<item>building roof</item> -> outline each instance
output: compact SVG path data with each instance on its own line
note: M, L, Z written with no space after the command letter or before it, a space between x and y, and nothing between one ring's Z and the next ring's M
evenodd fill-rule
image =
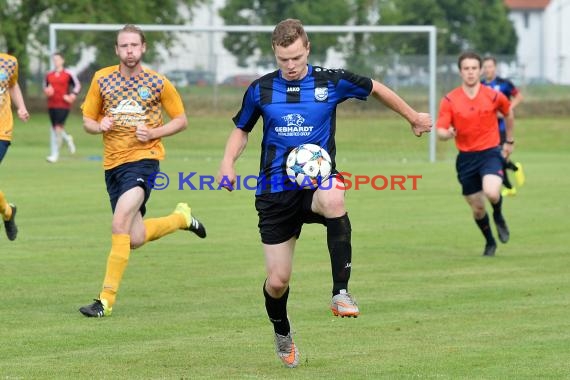
M543 10L550 4L550 0L504 0L505 5L511 10L518 9Z

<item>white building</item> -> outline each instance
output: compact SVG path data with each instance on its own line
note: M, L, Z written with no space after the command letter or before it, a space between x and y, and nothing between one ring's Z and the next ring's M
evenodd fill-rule
M538 79L560 84L570 84L570 22L570 0L505 0L505 4L509 9L509 18L513 23L518 36L517 57L522 69L523 75L526 81Z

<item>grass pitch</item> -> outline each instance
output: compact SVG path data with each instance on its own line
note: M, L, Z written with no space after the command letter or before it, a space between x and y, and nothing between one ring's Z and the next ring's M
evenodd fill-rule
M353 228L353 266L351 289L359 301L362 314L358 319L334 319L328 309L331 282L325 230L320 226L306 225L296 251L289 310L302 358L302 366L293 370L283 368L273 352L272 329L266 318L261 290L265 273L252 191L206 191L178 190L175 185L177 172L215 175L231 125L229 118L190 117L190 130L166 140L168 155L161 168L174 181L166 190L154 191L148 204L148 217L170 213L178 201L188 201L209 230L204 241L181 231L132 252L112 318L86 319L76 310L98 294L110 244L111 215L103 178L100 138L83 133L78 116L70 119L67 128L74 136L79 151L72 157L64 153L60 162L52 166L43 159L48 153L48 116L36 113L28 124L17 123L14 142L0 168L0 188L18 207L19 238L10 243L0 230L0 285L3 291L0 307L0 379L60 379L67 378L140 379L254 378L265 379L361 379L460 378L511 379L566 378L570 375L570 346L568 252L568 197L569 119L524 119L517 122L515 159L523 163L528 181L516 197L505 199L505 214L511 229L511 242L500 246L494 259L481 257L483 242L455 180L453 144L438 147L439 162L427 164L427 139L415 139L401 119L369 119L341 117L338 123L338 166L343 170L362 175L423 175L415 191L376 191L367 185L346 195ZM257 126L237 169L242 174L257 174L260 130Z

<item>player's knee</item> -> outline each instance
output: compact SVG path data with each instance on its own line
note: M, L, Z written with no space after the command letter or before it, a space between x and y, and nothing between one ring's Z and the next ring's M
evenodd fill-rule
M129 229L126 222L121 218L114 218L112 222L112 233L115 234L127 234L129 233Z
M131 248L134 249L138 248L145 244L147 241L146 233L146 229L144 228L133 228L130 232L130 240Z
M333 194L322 197L319 198L319 210L324 216L329 217L342 216L345 212L345 205L344 198L341 194L335 195L331 195Z
M489 201L494 204L498 202L500 198L501 194L500 195L500 190L496 190L495 189L491 190L486 190L485 193L486 196Z
M136 249L142 246L145 242L144 238L136 237L132 235L131 236L130 245L131 249Z
M480 219L484 217L486 213L486 211L484 203L481 202L481 203L478 202L476 203L471 204L472 212L473 210L473 215L476 219Z
M274 276L269 276L266 281L266 286L270 293L276 294L280 294L284 293L289 285L289 278L286 276L282 276L272 275Z

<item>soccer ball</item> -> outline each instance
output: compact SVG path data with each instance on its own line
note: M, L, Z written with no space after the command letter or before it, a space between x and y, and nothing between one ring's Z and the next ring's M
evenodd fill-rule
M289 178L302 188L316 188L329 177L332 168L331 159L327 151L315 144L302 144L291 151L288 156L286 162L286 171Z

